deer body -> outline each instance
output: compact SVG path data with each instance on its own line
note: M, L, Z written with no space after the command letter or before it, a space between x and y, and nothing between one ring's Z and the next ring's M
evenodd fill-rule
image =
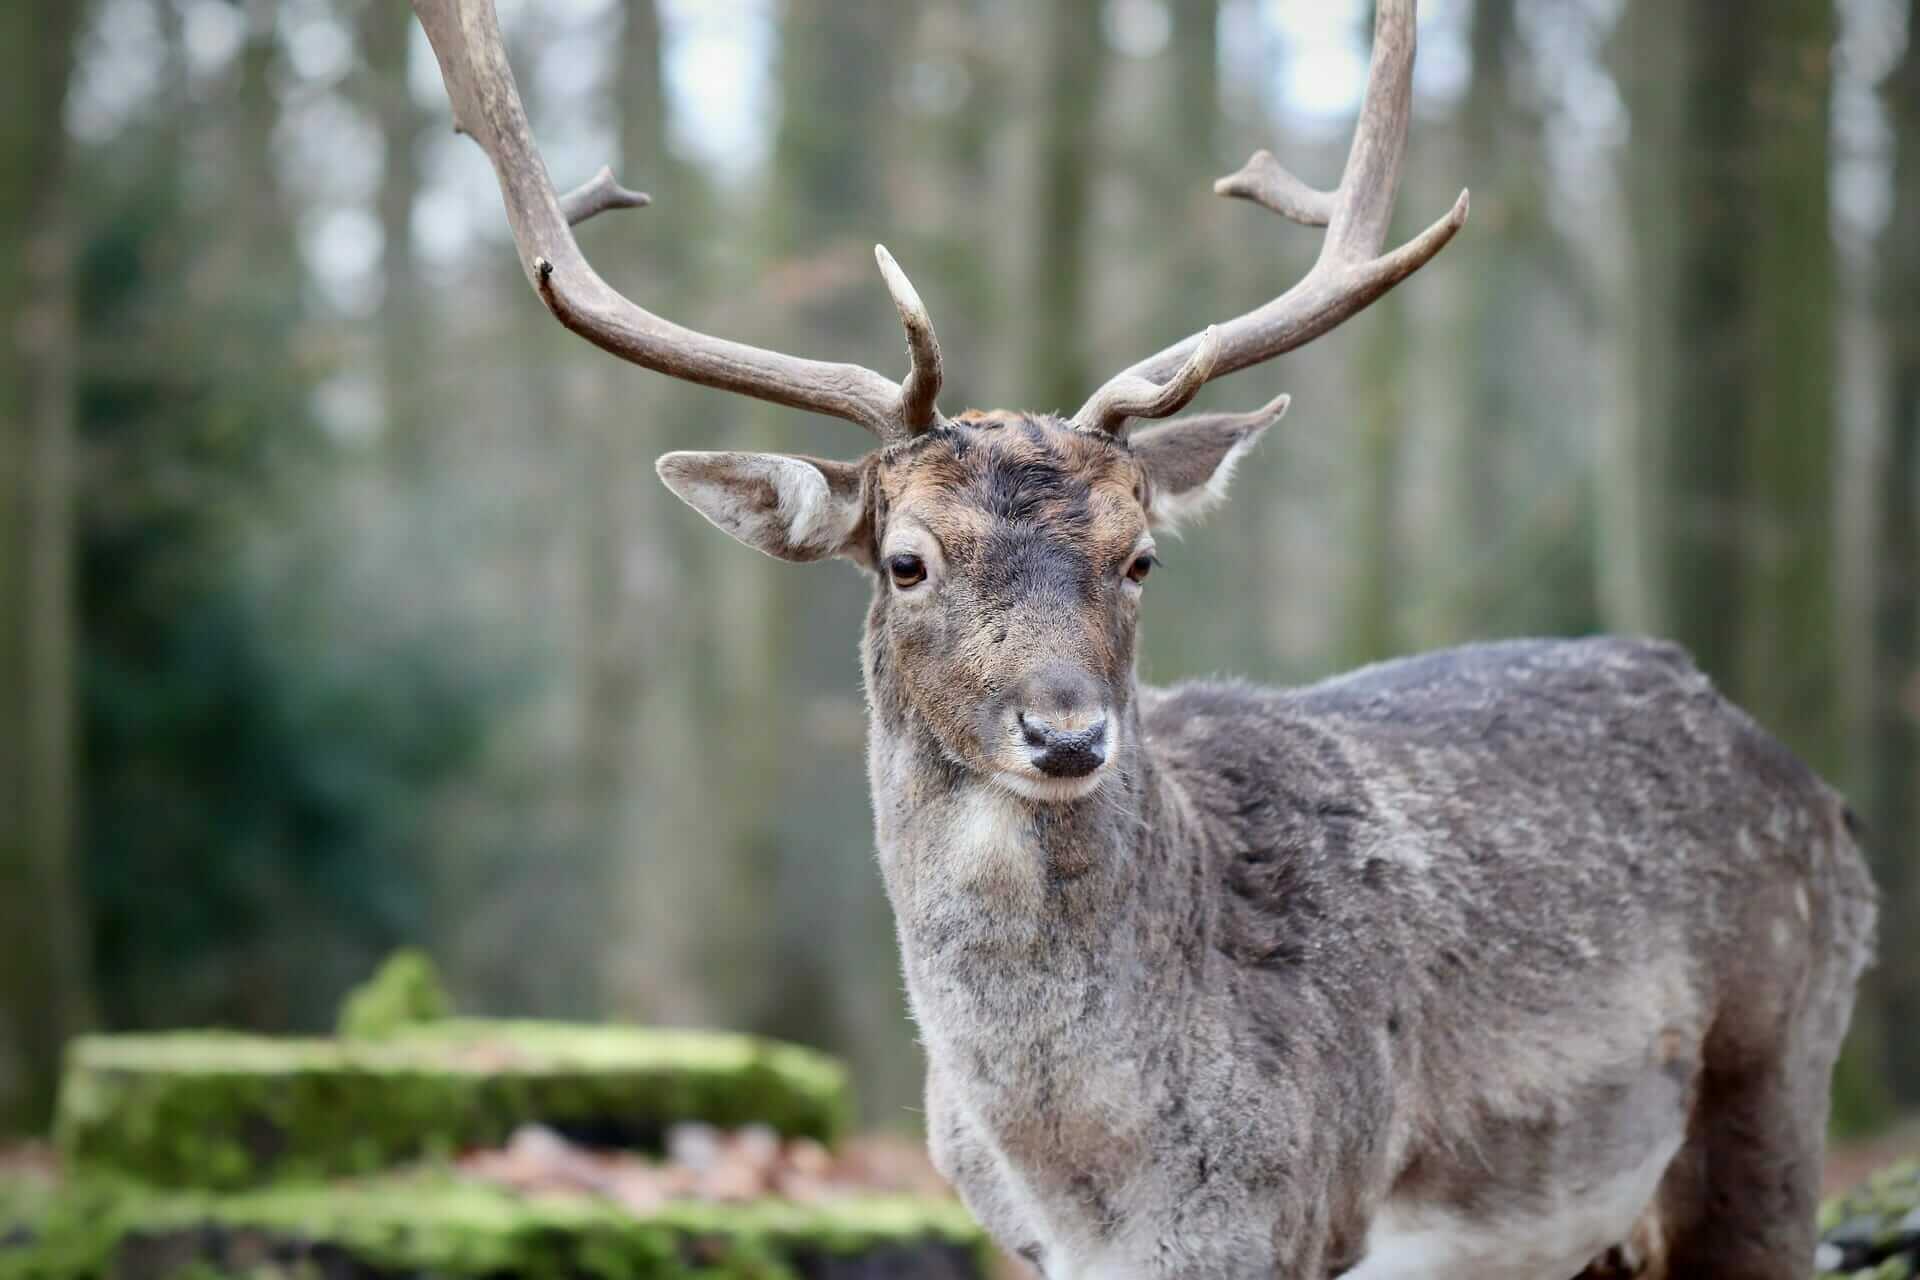
M1873 929L1873 894L1840 800L1666 645L1624 640L1507 643L1425 656L1295 691L1216 683L1147 690L1134 680L1135 635L1157 535L1220 500L1236 461L1286 409L1285 396L1250 414L1195 414L1131 434L1130 422L1176 414L1210 381L1322 336L1430 261L1465 224L1468 198L1400 248L1384 247L1411 111L1415 0L1376 0L1373 62L1354 140L1337 189L1313 189L1263 151L1214 189L1327 232L1314 268L1282 296L1145 358L1098 389L1074 416L940 413L941 351L922 300L884 248L875 250L911 356L904 380L729 342L658 318L595 275L570 230L581 219L647 202L605 172L562 197L539 160L490 0L415 0L460 125L492 159L526 277L559 321L614 354L661 373L860 423L882 446L853 463L767 453L669 453L658 472L676 494L744 544L791 562L843 557L873 576L863 648L875 830L928 1069L928 1136L936 1160L995 1237L1056 1280L1181 1277L1203 1280L1565 1280L1582 1270L1715 1280L1802 1280L1810 1268L1829 1079Z
M1870 921L1870 895L1836 798L1665 645L1599 640L1492 645L1385 665L1299 692L1210 684L1142 694L1119 767L1127 799L1061 813L982 783L949 788L910 732L876 710L872 755L880 852L928 1062L928 1127L935 1159L998 1238L1061 1277L1238 1276L1568 1277L1629 1236L1670 1176L1667 1234L1685 1234L1713 1137L1676 1163L1693 1115L1738 1109L1719 1080L1754 1075L1789 1099L1823 1094ZM1823 1108L1780 1112L1768 1158L1800 1171L1800 1203L1754 1202L1726 1248L1807 1254ZM937 796L898 812L885 796Z

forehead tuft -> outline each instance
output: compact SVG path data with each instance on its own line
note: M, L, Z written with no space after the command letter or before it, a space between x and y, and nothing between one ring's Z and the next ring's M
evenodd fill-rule
M886 455L881 481L889 504L934 525L951 521L1033 526L1121 538L1138 536L1137 469L1125 445L1103 434L1079 430L1058 418L1018 413L969 411Z

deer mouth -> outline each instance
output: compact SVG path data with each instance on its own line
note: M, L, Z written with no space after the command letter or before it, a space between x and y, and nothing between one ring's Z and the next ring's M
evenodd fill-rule
M1118 744L1105 727L1109 722L1103 716L1100 741L1082 748L1073 743L1052 743L1049 750L1032 746L1030 736L1016 748L1002 756L990 776L996 785L1024 799L1046 803L1063 803L1083 799L1098 791L1112 772Z
M995 784L1021 798L1048 803L1063 803L1081 799L1091 795L1101 787L1111 769L1111 762L1105 762L1087 774L1075 777L1051 777L1031 770L998 770L991 776Z
M1118 720L1107 705L1095 705L1077 710L1040 712L1016 711L1005 724L1005 735L987 761L992 782L1002 789L1029 801L1060 803L1082 799L1101 788L1119 751Z

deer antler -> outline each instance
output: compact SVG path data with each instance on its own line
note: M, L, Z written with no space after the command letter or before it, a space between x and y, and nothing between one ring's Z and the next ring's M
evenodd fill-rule
M1397 186L1410 115L1411 76L1415 50L1415 0L1377 0L1374 41L1368 86L1341 183L1335 192L1319 191L1290 173L1267 151L1256 152L1243 169L1215 183L1217 194L1247 198L1298 223L1328 228L1319 258L1305 277L1281 296L1202 335L1193 335L1128 368L1094 393L1074 417L1078 426L1118 433L1129 418L1165 416L1187 403L1203 383L1275 357L1317 338L1368 306L1438 253L1466 221L1470 199L1464 189L1450 212L1406 244L1382 255ZM1218 345L1210 369L1188 390L1195 360L1210 343ZM1142 385L1182 390L1161 403L1141 393Z
M609 209L643 207L649 198L621 187L607 168L565 197L557 196L534 140L505 52L493 0L413 0L413 8L435 52L453 109L455 127L478 142L494 166L524 273L560 323L618 357L670 376L852 421L888 441L914 436L943 420L935 404L941 381L939 350L927 312L905 276L882 247L877 250L881 271L906 328L912 365L903 385L861 366L804 359L700 333L656 316L609 286L590 266L573 236L571 225Z
M1107 423L1121 424L1131 418L1162 418L1177 412L1191 401L1215 372L1219 351L1219 328L1210 325L1175 374L1161 385L1128 370L1101 387L1074 418L1077 426L1105 429Z

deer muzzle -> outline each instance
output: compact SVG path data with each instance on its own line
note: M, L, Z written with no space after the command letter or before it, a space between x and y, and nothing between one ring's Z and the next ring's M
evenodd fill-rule
M1102 714L1090 724L1076 730L1062 727L1047 719L1019 712L1017 720L1033 766L1050 778L1080 778L1088 776L1104 764L1107 757L1107 719Z

